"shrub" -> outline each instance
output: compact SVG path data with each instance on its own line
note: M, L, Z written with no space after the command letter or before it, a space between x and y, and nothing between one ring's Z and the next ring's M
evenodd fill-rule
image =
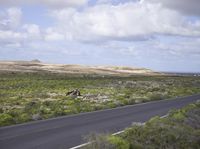
M14 121L12 116L8 114L3 114L5 113L1 114L0 115L0 126L4 126L14 124Z
M149 98L152 100L159 100L164 99L164 96L160 93L153 93L149 95Z
M116 136L110 136L109 135L108 140L113 146L114 144L114 148L117 149L129 149L129 143L121 138Z
M121 138L116 136L111 136L103 134L90 134L90 135L86 137L87 142L91 142L91 143L83 148L87 149L129 149L129 143Z
M31 120L31 116L26 113L23 113L19 115L17 119L17 123L21 123L30 121Z

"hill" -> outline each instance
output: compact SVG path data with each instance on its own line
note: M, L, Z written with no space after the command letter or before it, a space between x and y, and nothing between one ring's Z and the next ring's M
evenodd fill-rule
M43 63L38 60L35 60L31 61L0 61L0 72L44 72L57 73L76 74L89 74L108 75L118 75L122 76L137 75L160 75L161 73L156 72L149 69L143 68L124 67L120 66L121 67L111 66L94 66L76 65L56 64L49 64Z

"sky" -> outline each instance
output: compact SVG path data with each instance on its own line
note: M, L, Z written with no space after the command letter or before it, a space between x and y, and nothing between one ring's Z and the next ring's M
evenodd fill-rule
M128 66L149 68L158 71L191 72L200 72L200 0L0 0L0 60L29 60L38 59L46 63L78 64L87 65L95 65Z

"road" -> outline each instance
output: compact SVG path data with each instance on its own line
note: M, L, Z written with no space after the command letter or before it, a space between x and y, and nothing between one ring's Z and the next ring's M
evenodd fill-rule
M180 108L199 99L200 99L200 95L195 95L186 97L181 97L174 99L157 101L141 104L128 106L112 109L99 111L95 112L85 113L69 116L62 117L23 124L13 126L3 127L0 128L0 148L3 149L65 149L79 145L84 143L82 137L89 133L94 132L106 132L113 133L124 129L132 124L132 122L144 122L152 117L157 115L161 116L166 114L170 109L175 108Z

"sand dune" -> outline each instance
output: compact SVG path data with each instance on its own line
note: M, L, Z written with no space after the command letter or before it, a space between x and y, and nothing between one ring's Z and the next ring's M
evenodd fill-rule
M136 74L147 75L159 75L162 73L155 72L149 69L141 68L128 67L124 67L120 66L121 67L115 66L93 66L77 65L57 64L50 64L42 63L39 61L33 60L35 61L0 61L0 71L3 72L46 72L57 73L76 74L91 74L110 75L132 75Z

